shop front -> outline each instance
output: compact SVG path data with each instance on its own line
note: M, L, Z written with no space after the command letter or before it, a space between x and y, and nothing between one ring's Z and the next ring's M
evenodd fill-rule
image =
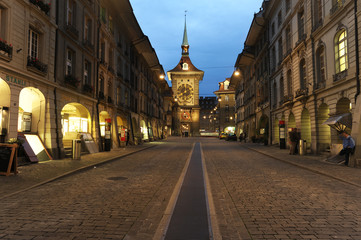
M101 111L99 115L99 120L100 130L101 140L102 146L104 151L110 151L112 147L112 138L111 140L112 132L112 122L111 117L107 111Z
M9 116L10 98L11 94L9 85L3 80L0 77L0 143L4 143L8 138L9 120Z
M142 141L149 141L148 128L144 120L141 120L140 125L141 125L140 130L141 128L141 135Z
M123 147L126 146L129 141L130 137L130 133L127 122L126 122L125 118L121 117L122 116L117 116L117 136L119 147Z

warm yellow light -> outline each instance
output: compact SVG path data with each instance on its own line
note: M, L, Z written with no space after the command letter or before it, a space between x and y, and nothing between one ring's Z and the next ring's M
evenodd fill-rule
M232 118L234 117L230 117L230 120L234 119Z
M220 98L217 100L220 102L223 100Z
M163 74L161 74L159 78L161 79L165 79L165 75Z
M237 69L234 73L235 76L239 76L240 74L240 73Z
M352 104L351 102L349 108L350 106L350 110L352 110Z

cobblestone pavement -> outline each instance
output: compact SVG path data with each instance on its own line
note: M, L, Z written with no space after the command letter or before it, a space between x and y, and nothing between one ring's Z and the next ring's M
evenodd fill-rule
M361 239L361 170L327 163L322 156L289 156L287 151L261 145L222 141L211 138L171 138L162 142L156 142L114 151L85 156L80 161L58 160L21 167L19 176L0 177L0 239L104 239L147 240L152 238L158 227L178 179L184 167L193 142L200 141L203 151L220 232L224 239ZM111 160L122 155L121 159Z
M252 151L239 143L233 143L214 140L210 140L202 143L220 229L223 239L361 239L361 194L360 187L336 179L330 176L336 168L341 172L345 170L351 174L361 173L359 169L353 169L342 166L336 166L325 163L319 158L313 157L313 162L306 164L301 168L294 164L302 164L301 158L290 156L279 161L274 158ZM278 151L271 148L264 147L260 149L270 155ZM330 175L321 174L313 169L323 165L322 171ZM310 158L302 158L306 163ZM335 177L343 177L342 173ZM352 176L350 181L358 177Z
M186 161L187 154L191 149L192 143L174 143L170 142L129 156L125 158L84 171L14 195L1 200L0 217L0 239L125 239L151 239L155 232L169 200L171 194Z

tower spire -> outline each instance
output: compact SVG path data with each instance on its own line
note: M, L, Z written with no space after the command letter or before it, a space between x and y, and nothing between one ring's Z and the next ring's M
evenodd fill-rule
M187 34L186 22L186 18L187 10L185 12L185 22L184 29L183 40L181 48L182 48L182 54L184 55L188 55L189 46Z

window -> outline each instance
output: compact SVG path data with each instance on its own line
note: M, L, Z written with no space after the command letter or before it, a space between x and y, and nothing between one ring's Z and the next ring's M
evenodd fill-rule
M285 0L286 10L286 12L289 12L291 8L291 0Z
M290 97L293 93L292 84L292 74L291 70L288 70L287 75L287 92Z
M72 75L73 73L73 69L75 61L75 56L74 52L70 49L67 49L66 66L66 75Z
M300 74L300 89L304 89L307 87L306 83L307 85L306 70L306 66L305 59L302 59L300 62L299 68Z
M84 83L90 85L91 85L91 66L89 61L85 60L84 65Z
M104 78L101 74L99 81L99 90L103 95L103 99L104 97Z
M275 25L273 22L271 25L271 36L273 37L275 33Z
M322 4L322 0L316 0L315 13L315 23L318 24L322 23L323 15L322 6L323 8Z
M229 100L229 96L227 94L225 97L225 101L228 102Z
M103 40L101 43L100 52L101 62L104 63L105 63L105 43Z
M92 21L89 17L85 17L84 32L84 40L90 43L91 43L92 29Z
M117 93L116 97L117 95L116 99L117 105L121 105L121 88L119 87L117 87L116 93L117 91L116 95Z
M281 77L280 82L280 99L283 99L284 95L284 81L283 77Z
M274 82L273 87L273 104L274 106L277 102L277 86L276 82Z
M280 10L278 14L278 26L279 28L282 24L282 11Z
M298 14L298 32L299 40L303 39L305 33L304 24L304 10L302 9Z
M7 19L7 9L2 7L1 5L0 8L0 38L2 39L6 39L6 35Z
M316 70L317 78L317 82L320 83L324 83L326 80L325 62L325 55L324 46L321 46L317 49L316 54L316 60L317 72Z
M106 24L106 9L103 7L101 7L100 10L100 18L104 24L105 22Z
M109 29L111 33L115 33L114 32L113 20L111 16L109 16Z
M335 40L335 57L336 69L336 73L339 73L345 71L347 68L347 35L346 30L343 29L336 35Z
M109 67L113 68L114 61L113 60L113 49L109 48Z
M272 47L271 53L272 63L272 70L274 70L276 66L276 52L275 47Z
M67 24L70 25L75 25L75 20L74 22L75 14L76 14L75 11L76 4L75 3L73 0L68 0L67 3Z
M28 42L28 55L33 59L37 59L39 54L39 34L33 30L31 29L29 29Z
M291 51L291 28L289 24L286 29L286 43L287 53L290 49Z
M282 37L281 37L278 42L278 54L279 62L281 62L283 58L283 44Z

